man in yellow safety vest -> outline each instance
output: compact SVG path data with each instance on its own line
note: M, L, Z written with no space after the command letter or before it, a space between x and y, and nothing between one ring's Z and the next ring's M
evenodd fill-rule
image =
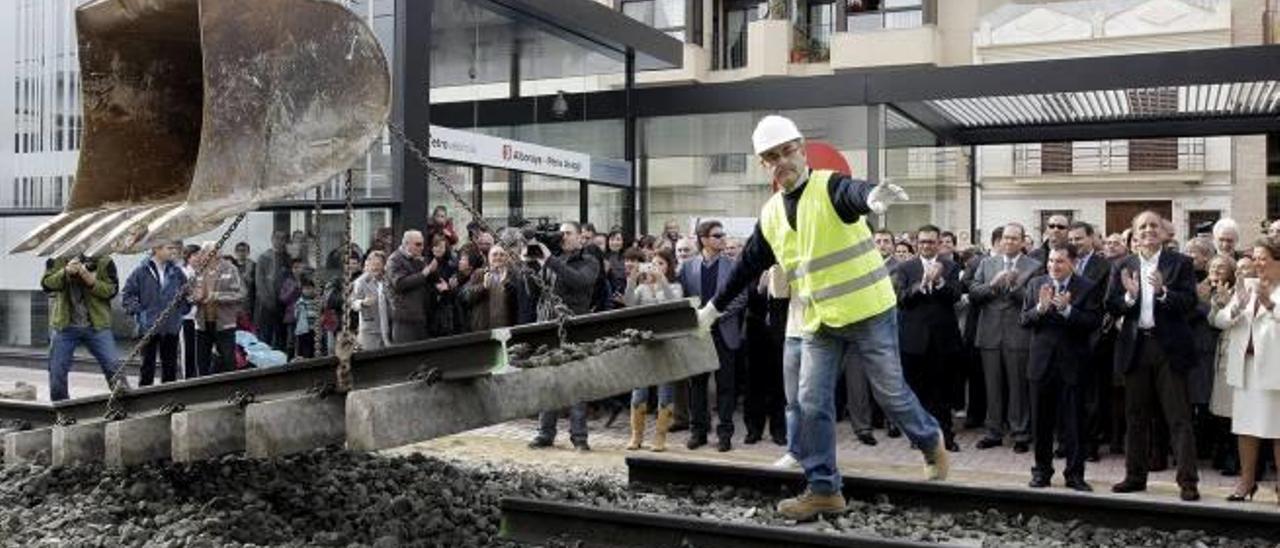
M899 339L895 292L865 217L869 213L883 213L891 202L909 199L901 187L885 182L875 185L830 171L811 171L808 165L803 138L793 121L777 115L763 117L752 134L754 150L778 191L767 201L725 289L698 312L699 323L708 329L737 294L774 264L780 264L790 280L792 298L801 298L804 305L802 358L796 387L787 387L798 399L788 405L798 416L795 429L797 458L804 469L809 488L801 496L781 501L777 510L790 519L809 520L824 512L838 512L846 507L836 462L834 390L847 353L862 361L874 395L890 421L898 425L924 454L928 479L945 479L950 465L937 421L924 409L904 379L899 358Z

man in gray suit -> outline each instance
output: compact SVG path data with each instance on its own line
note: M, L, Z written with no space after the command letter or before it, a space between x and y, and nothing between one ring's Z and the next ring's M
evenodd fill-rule
M735 355L741 346L742 314L747 299L744 292L736 297L713 326L712 336L720 366L716 373L716 394L718 421L716 431L718 439L718 451L725 452L732 448L731 440L734 429L733 417L737 399L735 371ZM719 221L709 220L700 223L696 230L699 253L682 264L678 277L685 296L699 298L699 307L703 306L724 289L734 268L734 261L723 254L725 233ZM691 450L706 445L710 424L708 394L709 372L691 378L689 399L691 431L687 446Z
M975 445L979 450L1002 445L1006 428L1012 439L1015 453L1023 453L1029 450L1030 432L1030 389L1027 373L1030 332L1019 325L1019 318L1028 280L1041 269L1041 264L1023 254L1024 228L1020 223L1009 223L1004 227L1000 245L1000 253L988 257L981 262L969 284L970 305L980 309L975 345L981 354L987 399L986 436Z

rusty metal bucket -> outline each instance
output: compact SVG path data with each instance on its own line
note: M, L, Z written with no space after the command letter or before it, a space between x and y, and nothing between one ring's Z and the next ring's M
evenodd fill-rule
M306 191L345 169L364 154L386 121L391 101L388 63L372 31L359 17L341 5L325 0L94 0L76 9L84 110L84 131L75 183L64 212L34 230L11 251L60 257L141 251L154 242L187 237L216 228L226 218L257 208L262 202L281 199Z

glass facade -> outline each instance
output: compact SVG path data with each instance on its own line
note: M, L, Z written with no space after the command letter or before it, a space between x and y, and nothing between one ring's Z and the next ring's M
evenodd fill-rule
M755 125L768 112L730 112L717 114L652 118L643 120L643 171L647 186L647 225L650 232L656 232L668 221L677 221L686 234L699 218L741 219L748 231L752 225L745 220L754 219L770 194L767 178L751 148L750 136ZM833 107L827 108L784 111L780 113L793 119L808 139L826 142L841 152L856 177L867 177L867 109L863 107ZM730 226L730 232L743 232L735 226Z
M970 164L973 160L968 147L934 146L934 137L914 122L891 109L885 109L883 120L884 142L881 176L901 186L909 193L910 201L892 206L882 217L881 224L896 233L911 232L926 224L933 224L945 231L953 231L957 236L957 242L969 242L971 237L971 203Z

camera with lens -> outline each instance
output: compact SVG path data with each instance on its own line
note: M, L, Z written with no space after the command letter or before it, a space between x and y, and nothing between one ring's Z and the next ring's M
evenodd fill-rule
M548 218L539 218L535 224L531 219L524 222L521 229L521 235L525 243L526 255L529 259L542 259L542 249L536 244L541 243L554 255L559 255L562 250L561 243L562 237L559 231L559 224L552 221Z
M80 262L80 263L85 270L89 272L96 272L97 266L97 259L82 254L74 259Z

